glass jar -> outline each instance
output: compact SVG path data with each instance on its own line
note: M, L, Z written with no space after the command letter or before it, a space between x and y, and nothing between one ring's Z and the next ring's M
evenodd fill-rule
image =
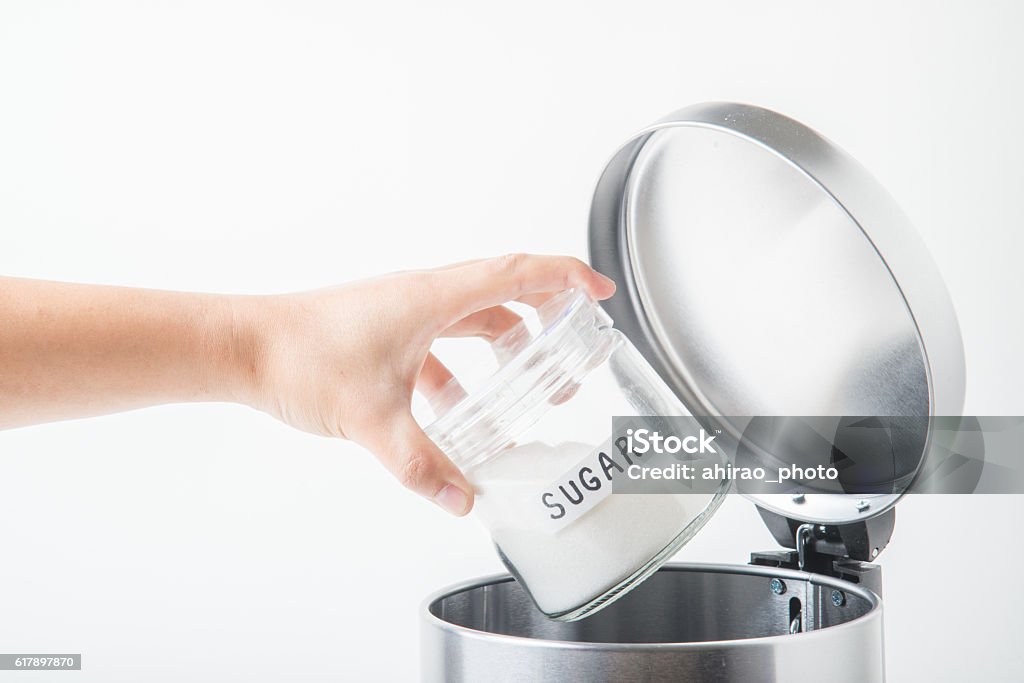
M520 324L494 342L501 367L467 395L455 381L431 401L439 415L425 431L464 473L477 492L474 514L487 527L506 566L548 617L564 621L577 619L611 603L656 570L693 536L719 506L729 482L708 493L612 493L612 480L624 474L611 458L612 416L689 416L684 406L596 302L583 292L569 289L538 307L541 330L534 336Z

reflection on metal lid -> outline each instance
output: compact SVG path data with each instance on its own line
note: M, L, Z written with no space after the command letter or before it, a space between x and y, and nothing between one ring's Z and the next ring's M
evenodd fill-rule
M614 156L599 181L591 212L591 259L595 267L617 280L621 289L606 306L613 317L696 415L949 415L961 412L964 392L964 362L959 330L947 291L920 238L886 192L857 162L812 130L782 115L747 105L715 103L683 109L635 137ZM767 499L758 503L783 514L813 516L814 500L782 507Z

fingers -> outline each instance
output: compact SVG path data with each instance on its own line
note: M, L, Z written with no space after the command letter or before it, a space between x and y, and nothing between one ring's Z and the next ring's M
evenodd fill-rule
M427 315L439 315L437 322L442 336L480 336L493 341L521 322L519 316L501 305L514 299L537 305L551 294L572 288L582 288L597 300L609 298L615 291L615 284L579 260L572 257L517 255L467 262L431 272L431 282L444 296L435 297L437 305L427 307ZM384 424L368 433L363 441L405 487L431 500L450 513L461 516L473 507L473 489L454 463L448 459L413 419L406 406L387 417ZM451 373L432 354L428 354L420 370L418 384L427 396L436 396L453 381Z
M519 297L517 301L528 305L535 308L539 307L558 294L558 292L544 292L546 293L530 294Z
M473 506L473 488L459 470L421 429L408 412L401 412L393 417L390 423L382 427L367 446L374 452L389 471L407 488L422 496L431 500L447 511L457 516L464 516Z
M429 399L435 395L449 383L454 377L450 370L432 353L428 353L425 359L417 381L417 388Z
M416 388L426 399L436 415L441 415L466 396L466 392L454 377L450 370L432 353L428 353L417 380Z
M521 322L522 318L505 306L493 306L472 313L448 327L440 336L445 337L480 337L492 342Z
M446 280L450 286L446 288L451 293L446 306L457 320L477 311L533 295L556 292L575 287L583 288L597 300L609 298L615 291L614 283L579 260L571 257L513 254L471 263L437 272L438 276Z

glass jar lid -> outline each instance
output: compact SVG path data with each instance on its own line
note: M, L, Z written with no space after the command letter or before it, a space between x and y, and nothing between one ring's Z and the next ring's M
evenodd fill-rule
M501 363L497 371L484 377L480 385L467 394L456 380L452 380L431 400L436 418L424 430L461 470L468 471L507 447L549 409L570 397L584 376L607 357L616 339L604 333L612 327L612 321L599 305L583 291L574 289L557 294L536 309L541 329L534 335L522 321L490 345Z

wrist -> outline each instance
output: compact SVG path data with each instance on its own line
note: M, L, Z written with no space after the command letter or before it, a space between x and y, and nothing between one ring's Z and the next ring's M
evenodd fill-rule
M225 319L221 329L224 336L224 368L220 371L227 400L257 408L261 388L262 368L266 345L266 327L262 311L267 297L257 296L225 296Z

